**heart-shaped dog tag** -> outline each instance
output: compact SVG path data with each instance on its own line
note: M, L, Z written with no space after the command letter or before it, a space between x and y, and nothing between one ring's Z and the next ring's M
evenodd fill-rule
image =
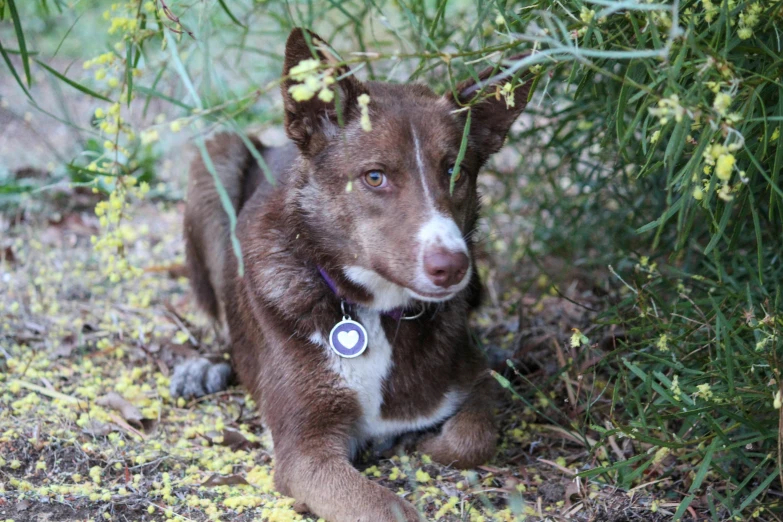
M345 318L335 325L331 331L329 337L329 342L332 350L340 356L346 358L352 358L361 355L367 347L368 342L367 337L367 332L361 324L348 318Z
M358 342L360 338L359 332L356 330L352 330L350 331L339 331L337 334L337 339L339 344L349 350L354 348Z

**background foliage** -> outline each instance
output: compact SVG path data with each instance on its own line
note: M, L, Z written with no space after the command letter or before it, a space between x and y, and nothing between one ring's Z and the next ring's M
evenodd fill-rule
M533 383L513 367L497 378L535 411L577 436L591 455L578 471L582 476L627 488L667 478L678 518L695 502L712 520L774 515L781 486L780 441L783 215L783 3L772 0L677 1L543 0L523 4L503 1L394 0L223 1L145 0L120 1L0 0L0 40L5 74L14 75L16 93L2 92L2 100L24 97L29 107L73 129L78 149L49 167L44 182L21 180L0 169L0 204L7 208L48 197L41 185L80 184L106 195L96 207L102 230L93 240L105 277L113 281L138 277L139 269L122 256L133 236L129 228L137 199L182 197L157 186L156 165L179 149L186 136L199 144L211 130L255 131L280 125L282 113L277 93L285 36L295 26L311 27L334 46L360 77L399 82L422 81L443 93L463 77L524 50L532 53L525 59L507 62L512 71L532 70L535 89L526 114L485 179L487 198L484 243L495 260L484 274L502 281L501 287L558 292L563 270L588 272L600 296L600 312L589 332L573 332L570 357L548 381ZM67 105L38 100L30 87L37 82L53 82L59 91L76 90L90 103L90 113L73 113ZM583 378L567 407L557 399ZM610 331L611 347L596 342ZM535 265L534 276L520 266Z

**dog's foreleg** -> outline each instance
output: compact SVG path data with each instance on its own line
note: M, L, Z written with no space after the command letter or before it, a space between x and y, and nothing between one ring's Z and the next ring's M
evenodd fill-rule
M280 491L307 505L308 510L331 522L416 522L423 520L413 506L390 490L369 480L354 468L346 456L326 455L322 452L297 451L285 457L279 455L276 470L276 482Z
M269 388L265 400L272 411L267 413L275 447L275 483L278 490L306 505L309 511L331 522L417 522L422 519L413 506L390 490L371 481L354 468L350 461L352 441L351 433L361 410L354 393L331 382L323 372L307 372L308 380L305 388L305 381L297 382L296 376Z
M420 452L429 455L437 462L462 468L471 468L487 462L494 456L497 443L497 431L493 414L497 392L497 384L488 371L484 371L474 383L468 397L458 412L443 425L439 433L425 438L420 442L417 448Z

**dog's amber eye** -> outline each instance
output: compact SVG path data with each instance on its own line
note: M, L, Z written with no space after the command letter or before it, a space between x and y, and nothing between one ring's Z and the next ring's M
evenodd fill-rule
M385 184L386 180L386 176L380 171L375 170L367 172L364 176L365 181L370 187L375 188L380 188Z
M453 181L455 183L461 179L462 175L462 170L460 169ZM448 169L449 180L450 179L454 176L454 171L455 167L453 166Z

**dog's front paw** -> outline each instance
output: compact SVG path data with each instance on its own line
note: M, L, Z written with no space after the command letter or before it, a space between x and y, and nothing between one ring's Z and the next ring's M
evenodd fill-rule
M180 397L188 398L199 397L227 389L231 372L231 366L226 362L213 363L203 358L196 359L189 359L176 366L170 381L170 393L173 398Z
M497 432L490 421L482 422L477 422L470 415L462 413L452 418L444 424L441 433L427 436L422 439L416 447L419 452L430 455L435 461L445 465L452 465L459 468L471 468L485 463L491 459L495 453L497 441Z

